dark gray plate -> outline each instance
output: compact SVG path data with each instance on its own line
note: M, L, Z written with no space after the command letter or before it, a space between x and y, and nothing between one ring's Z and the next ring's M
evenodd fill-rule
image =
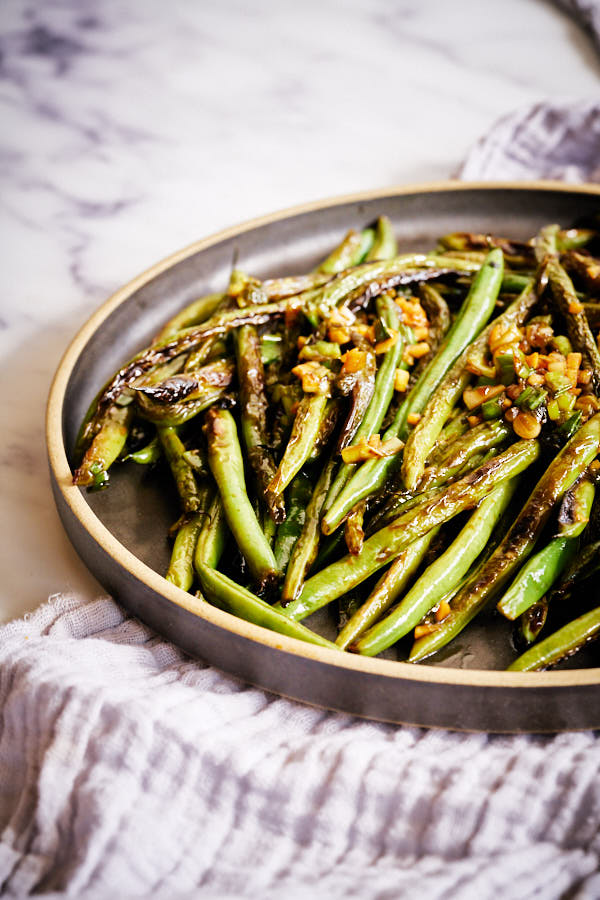
M511 731L596 727L600 725L600 669L594 644L553 673L506 673L502 671L514 656L508 623L491 614L478 619L433 665L414 666L395 661L397 650L390 651L387 659L369 660L317 648L259 629L197 601L160 578L168 563L167 529L178 513L169 480L160 481L131 466L115 467L109 490L89 495L71 486L68 459L81 420L98 387L127 359L148 342L163 321L198 294L224 289L234 258L242 268L261 277L305 271L327 252L349 227L361 227L383 212L393 220L402 250L429 247L438 235L455 230L490 231L518 238L531 236L543 224L554 220L565 226L600 209L600 191L591 187L575 188L549 184L521 185L471 185L449 184L404 188L329 201L278 214L220 233L158 264L112 297L77 335L61 364L50 394L47 429L50 465L57 506L66 529L83 560L110 592L139 617L195 655L263 687L305 701L374 718L463 729ZM311 624L331 638L334 626L325 611Z

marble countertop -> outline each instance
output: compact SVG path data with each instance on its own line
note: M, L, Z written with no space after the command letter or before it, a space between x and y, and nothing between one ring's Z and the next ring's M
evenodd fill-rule
M24 614L55 592L70 590L93 596L101 590L68 543L52 502L45 457L44 410L50 382L67 343L96 307L120 285L165 255L222 227L279 208L325 196L388 185L442 179L452 174L473 142L502 114L548 97L583 98L597 94L600 65L588 37L563 13L544 0L505 0L501 5L464 0L445 5L435 0L351 0L342 4L327 0L257 0L251 4L237 0L127 2L119 0L46 0L42 3L4 0L0 14L0 48L2 263L0 271L1 411L0 446L2 479L0 620Z

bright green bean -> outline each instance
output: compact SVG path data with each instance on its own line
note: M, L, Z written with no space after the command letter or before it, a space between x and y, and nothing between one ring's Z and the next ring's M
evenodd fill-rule
M400 364L408 336L408 330L400 326L398 308L395 302L388 297L380 297L377 302L379 314L386 325L398 333L397 341L387 352L377 371L373 395L365 413L352 439L352 443L357 444L378 432L388 409L394 392L394 380L396 370ZM341 462L325 503L325 508L329 509L333 502L356 469L358 465Z
M331 481L335 467L334 461L330 459L324 467L318 480L307 508L303 529L293 549L286 573L282 593L282 604L286 604L295 599L300 594L305 578L316 558L318 549L320 534L319 520L321 512Z
M276 561L271 547L259 524L247 494L244 473L244 465L235 421L229 410L212 408L206 413L204 429L207 438L209 466L219 489L228 525L244 558L254 578L261 587L275 580L277 573Z
M163 325L153 341L154 344L162 343L172 338L183 329L198 325L205 321L215 314L220 306L226 298L228 294L220 293L214 293L195 300L175 315Z
M367 262L378 260L385 260L394 258L398 253L397 243L391 221L387 216L382 216L377 219L375 228L374 241L366 257Z
M353 648L356 652L370 656L377 655L412 630L429 611L433 609L452 588L457 585L486 546L500 518L506 510L519 481L515 478L501 483L480 503L458 535L443 554L428 567L397 607L385 618L368 631Z
M83 486L102 486L108 482L107 472L111 465L119 456L125 445L133 415L132 405L120 406L114 404L109 409L103 420L102 424L85 453L80 466L75 470L72 483Z
M300 624L283 615L264 601L216 570L200 562L198 572L203 589L208 599L218 606L245 620L281 634L331 649L338 649L334 644Z
M520 441L486 464L448 487L441 496L412 509L367 539L359 556L349 555L325 568L307 581L299 598L285 608L286 613L295 619L301 619L345 593L351 590L395 557L414 540L468 508L472 508L500 482L512 477L527 468L539 455L539 447L535 441Z
M217 490L203 519L202 527L197 539L194 556L194 566L197 573L201 563L214 568L218 565L225 547L229 533L225 512L220 495Z
M573 557L577 549L577 540L567 537L558 537L551 540L547 545L528 560L498 604L498 609L507 619L514 620L535 603L539 601L558 579Z
M282 493L309 458L317 440L328 401L327 395L321 394L306 394L301 401L297 410L289 441L274 477L267 487L266 496L275 498Z
M450 367L470 343L475 339L494 311L503 276L503 252L497 248L490 252L474 280L459 314L436 355L432 360L418 386L418 395L410 400L411 412L421 413L430 402L431 394L437 387ZM402 468L403 478L408 489L414 489L422 474L426 459L434 445L440 429L430 429L428 416L424 415L409 436L405 447Z
M600 634L600 606L572 621L525 652L508 667L508 671L538 671L554 664L571 655Z
M310 500L312 492L311 480L302 470L293 479L288 491L286 519L277 528L274 550L278 571L285 572L287 568L293 549L302 531L306 516L306 507Z
M342 650L352 644L373 625L390 607L399 596L417 570L441 526L438 526L414 541L400 553L380 579L367 599L355 612L339 634L336 643Z
M453 639L502 588L511 576L530 554L554 506L587 467L598 451L600 440L600 412L587 422L562 449L541 477L511 528L501 543L483 566L456 596L453 600L450 613L433 632L416 641L409 657L410 661L418 661L434 653Z
M185 447L175 426L159 425L157 430L162 449L169 464L175 483L182 507L185 513L193 513L201 509L201 494L195 476L193 467L184 459Z

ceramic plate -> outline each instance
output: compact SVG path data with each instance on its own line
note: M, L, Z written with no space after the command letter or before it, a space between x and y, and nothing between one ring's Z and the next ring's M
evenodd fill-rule
M64 356L51 389L47 419L47 443L54 494L61 519L77 551L100 582L135 615L191 653L256 685L302 701L376 719L465 730L518 731L552 731L600 726L600 671L593 645L553 672L509 673L502 671L514 656L508 623L492 614L479 618L434 663L414 666L396 660L392 649L385 658L369 659L320 648L253 626L198 600L162 579L170 554L165 532L179 512L169 482L147 477L144 467L114 466L109 489L93 495L71 485L70 456L79 424L99 386L126 360L147 343L167 317L200 294L224 289L233 262L260 278L309 270L351 226L359 228L384 213L393 221L402 251L430 246L440 234L456 230L489 231L517 238L529 237L544 223L556 221L565 226L600 209L600 189L589 186L448 183L384 190L324 201L267 216L217 234L165 259L121 289L99 309L77 335ZM323 612L317 626L331 638L334 626Z

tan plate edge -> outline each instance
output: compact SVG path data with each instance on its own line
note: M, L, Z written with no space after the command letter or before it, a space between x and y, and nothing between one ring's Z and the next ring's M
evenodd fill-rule
M51 384L46 413L46 436L49 462L56 484L69 508L103 550L148 587L180 607L224 629L269 647L330 665L388 677L423 682L491 687L554 688L600 684L600 668L553 672L523 673L494 670L466 670L416 665L338 652L268 631L201 601L171 584L140 560L118 541L89 508L80 489L72 484L71 472L62 438L62 414L65 391L74 366L83 348L103 321L136 290L180 261L217 243L278 220L328 207L412 193L488 189L561 191L600 195L600 186L589 184L573 185L549 181L521 182L468 182L447 181L375 189L308 203L278 211L220 231L168 256L123 286L101 305L76 334L64 354Z

